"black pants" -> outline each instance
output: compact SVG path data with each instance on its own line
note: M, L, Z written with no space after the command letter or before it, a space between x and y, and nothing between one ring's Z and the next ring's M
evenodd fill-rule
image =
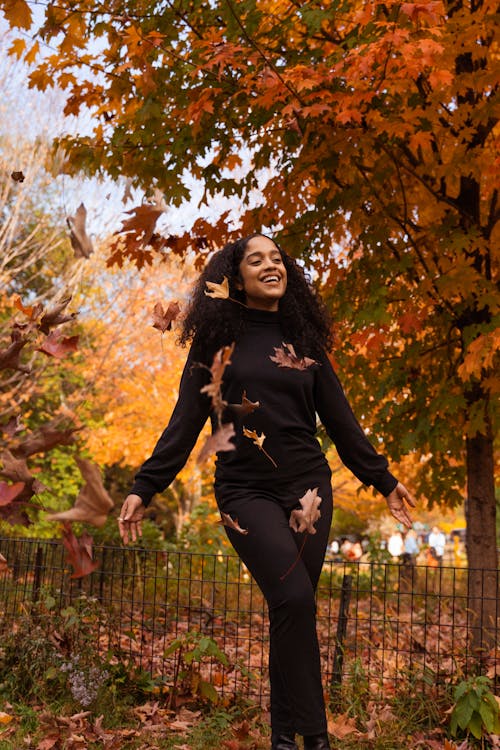
M330 473L327 467L315 476L275 492L225 485L216 488L217 499L221 510L238 520L240 527L249 530L246 536L226 527L228 538L261 589L268 604L270 627L269 671L271 688L271 722L273 731L296 732L303 735L310 735L326 731L326 720L321 675L319 646L316 629L315 592L324 559L332 517L332 499ZM298 534L289 527L290 512L307 490L319 487L321 517L316 524L317 533L313 535Z

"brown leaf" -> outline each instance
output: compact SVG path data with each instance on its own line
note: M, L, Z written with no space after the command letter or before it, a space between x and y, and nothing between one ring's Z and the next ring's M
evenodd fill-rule
M37 347L37 350L49 356L52 356L56 358L63 358L77 351L79 336L75 335L70 337L63 337L57 332L51 332L46 338L40 347Z
M47 520L58 521L75 521L86 522L98 527L103 526L114 504L103 485L99 468L94 464L86 459L77 457L76 460L85 483L76 499L75 504L71 509L47 515Z
M140 241L142 245L148 245L153 235L156 223L158 219L164 211L164 207L161 202L156 201L155 203L145 203L126 212L131 217L123 221L122 226L116 234L131 234L136 241Z
M163 333L167 330L171 330L172 323L177 317L180 311L180 307L177 301L173 301L168 304L168 306L164 312L161 302L156 303L153 309L153 327L159 330Z
M70 230L70 240L76 257L83 257L88 258L92 254L94 250L92 242L89 237L86 230L86 222L87 212L83 203L82 202L73 216L67 216L67 223Z
M93 572L99 566L96 562L92 560L91 551L91 537L86 533L79 539L75 536L69 523L64 525L62 541L67 553L67 559L73 568L72 579L81 578Z
M220 418L226 403L222 398L222 379L226 367L231 364L231 357L234 350L234 342L229 346L223 347L216 352L213 358L212 364L210 368L211 378L211 382L200 389L201 393L206 393L211 398L213 409Z
M78 316L76 312L68 314L63 312L71 300L71 297L67 297L59 302L58 304L48 310L42 317L40 321L39 328L44 334L49 334L51 328L74 320Z
M228 404L228 408L232 409L241 418L253 412L260 407L260 401L254 402L250 401L246 396L246 391L244 391L242 397L242 404Z
M12 416L2 428L5 434L10 438L14 437L17 433L22 431L25 427L21 420L22 418L20 414L16 416Z
M10 485L5 482L0 481L0 506L5 506L10 504L15 498L19 496L24 489L26 485L22 482L18 482L14 484Z
M234 445L230 440L235 434L234 425L231 423L226 423L219 428L215 433L207 438L196 460L199 465L209 458L209 456L220 451L230 451L235 449Z
M300 358L296 353L292 344L283 343L281 347L274 347L275 356L269 356L272 361L277 363L279 367L289 368L301 370L304 370L313 365L319 364L314 360L307 357Z
M349 717L347 713L345 713L334 717L329 717L328 722L328 732L333 735L338 739L342 740L351 733L359 737L362 733L357 729L355 720Z
M319 506L323 500L317 495L318 488L308 490L302 498L300 498L301 509L296 509L291 511L289 522L290 527L296 532L301 533L306 532L310 534L315 534L316 532L314 525L321 516Z
M53 734L47 736L40 741L36 746L36 750L51 750L57 746L62 738L58 731L57 735Z
M13 337L13 342L5 349L0 351L0 369L12 369L27 373L31 372L28 366L20 364L20 355L23 348L29 339L19 336Z
M205 295L213 298L220 299L229 299L229 285L228 280L226 276L224 276L222 282L218 283L207 281L206 285L209 291L205 290Z
M243 435L253 440L254 444L258 447L277 469L277 465L273 458L269 455L265 449L264 450L263 444L266 438L265 434L258 435L256 431L248 429L244 427L243 430Z
M72 445L75 441L74 434L78 428L71 428L64 430L59 429L51 422L35 432L23 441L16 447L15 452L17 456L27 457L34 454L47 451L58 445Z
M0 470L0 474L5 477L14 481L30 484L34 481L34 477L30 472L24 459L14 457L9 450L4 450L0 456L3 466Z
M238 523L238 519L234 519L228 514L221 512L221 520L224 525L244 535L248 534L248 530L241 528Z
M22 183L25 179L25 177L22 171L13 171L10 176L16 182Z

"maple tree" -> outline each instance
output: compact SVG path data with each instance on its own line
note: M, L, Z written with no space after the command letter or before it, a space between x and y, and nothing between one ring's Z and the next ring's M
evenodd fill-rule
M66 112L72 115L89 108L96 123L92 134L59 139L67 154L66 170L129 176L137 186L160 189L166 202L178 205L190 194L183 177L187 170L204 185L203 201L209 206L216 194L236 197L241 206L236 229L233 213L225 212L217 219L198 218L183 236L165 238L162 246L182 255L192 247L201 259L225 238L267 227L290 252L303 257L319 277L339 321L338 356L358 413L367 416L394 460L415 450L422 457L418 488L430 499L454 504L462 500L465 484L469 566L497 570L493 473L498 381L494 376L499 338L497 268L494 248L499 246L498 143L497 7L493 0L365 3L352 0L339 5L328 0L313 3L258 0L154 4L113 0L100 10L87 0L47 2L45 16L30 47L22 37L13 42L10 53L36 64L30 75L31 85L43 89L56 83L67 92ZM25 0L2 1L0 7L13 27L30 28L32 12ZM491 618L487 603L496 601L496 580L486 578L483 602L479 604L479 579L471 575L471 609ZM112 258L135 257L141 263L155 252L155 240L149 245L123 245ZM57 49L40 56L45 42Z

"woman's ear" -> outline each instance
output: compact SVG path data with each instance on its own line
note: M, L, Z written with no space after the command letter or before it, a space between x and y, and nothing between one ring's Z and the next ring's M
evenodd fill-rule
M239 291L243 291L244 290L244 286L242 281L240 277L239 276L235 279L234 284L235 288Z

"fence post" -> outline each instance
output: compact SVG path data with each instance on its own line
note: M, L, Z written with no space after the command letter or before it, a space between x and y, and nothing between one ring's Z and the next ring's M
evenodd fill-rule
M331 681L331 707L333 708L338 704L340 696L340 688L342 680L342 675L344 655L344 641L346 635L350 601L352 590L352 575L344 574L342 584L339 606L339 612L333 662L333 667Z
M38 602L40 592L42 575L43 549L41 545L39 545L36 550L34 568L34 573L32 595L32 602Z

